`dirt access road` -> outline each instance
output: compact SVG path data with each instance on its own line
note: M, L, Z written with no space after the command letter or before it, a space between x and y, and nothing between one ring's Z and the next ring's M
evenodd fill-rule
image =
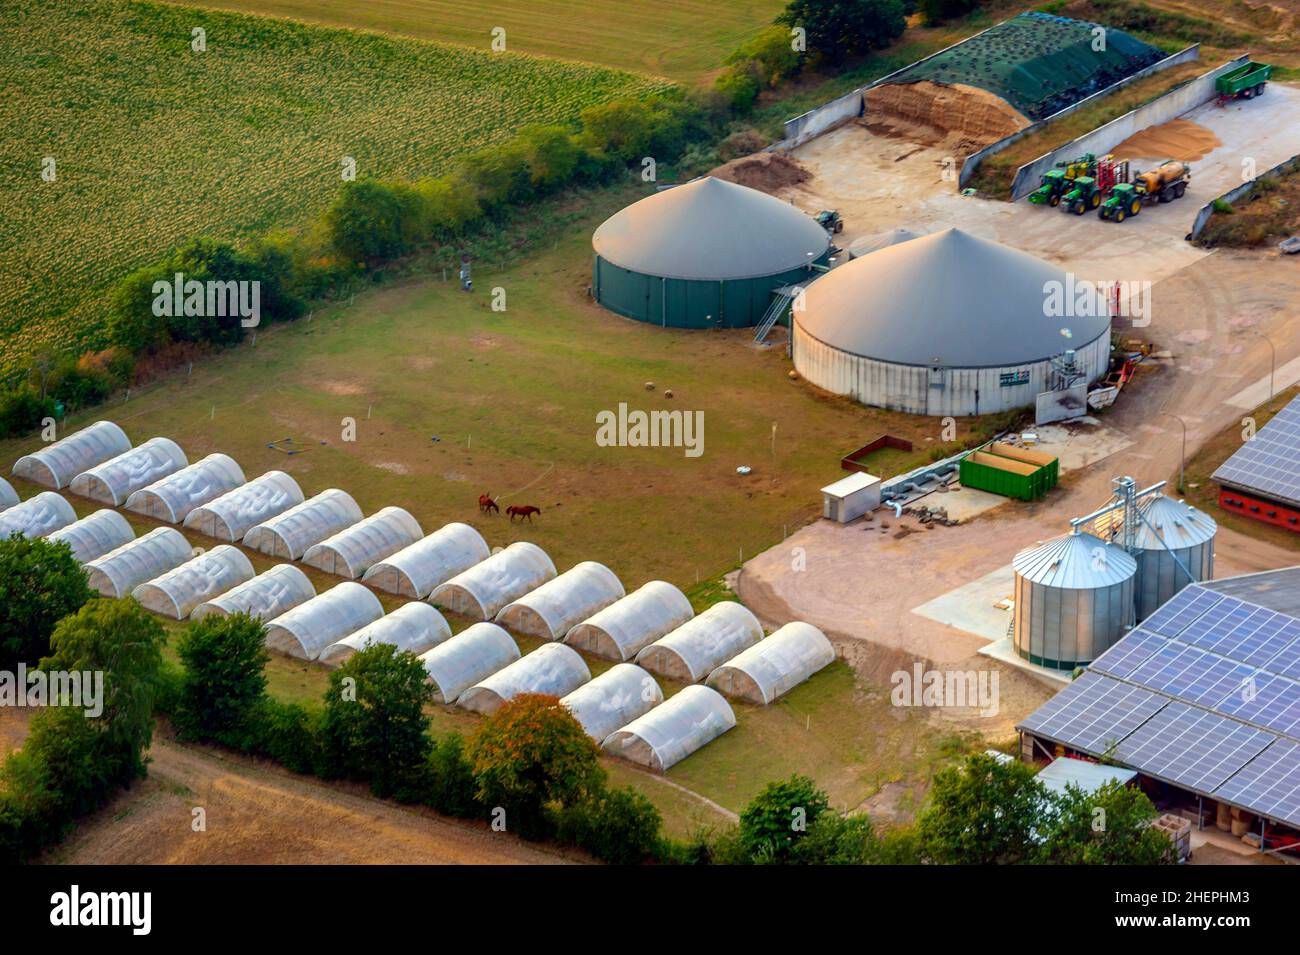
M520 841L515 837L373 798L359 786L322 783L266 764L235 757L212 748L183 746L156 734L147 777L79 824L68 841L47 853L43 862L67 864L550 864L582 861L579 856ZM0 746L7 753L25 738L28 710L0 709ZM192 826L196 806L206 813L206 831L194 832Z

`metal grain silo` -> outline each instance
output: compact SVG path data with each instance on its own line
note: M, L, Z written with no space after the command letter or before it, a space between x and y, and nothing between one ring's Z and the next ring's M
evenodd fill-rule
M1133 609L1136 562L1125 550L1090 534L1077 531L1020 552L1013 560L1015 579L1014 643L1017 652L1034 664L1064 671L1091 662L1125 634Z
M1136 620L1142 621L1189 583L1213 579L1214 541L1218 526L1210 516L1183 502L1158 493L1141 502L1138 508L1140 518L1135 529L1134 544L1137 566L1136 589Z

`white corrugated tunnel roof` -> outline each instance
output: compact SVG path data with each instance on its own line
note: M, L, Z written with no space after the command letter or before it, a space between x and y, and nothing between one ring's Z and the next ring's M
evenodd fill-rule
M19 503L20 498L12 486L4 478L0 477L0 511Z
M192 611L191 619L198 620L209 615L224 616L242 612L262 622L269 622L316 596L315 588L308 577L298 568L289 564L280 564L218 596L201 604Z
M616 213L597 228L592 238L595 252L611 264L640 273L669 278L713 281L777 275L806 265L825 254L830 242L827 231L811 217L790 204L751 188L709 176L648 196Z
M591 679L590 671L580 655L570 647L560 643L546 644L481 680L462 694L457 701L458 705L477 712L490 713L516 696L528 693L537 693L563 697Z
M53 491L45 491L0 512L0 539L8 537L14 533L19 533L28 538L39 538L72 524L77 520L75 511L65 498Z
M1137 567L1136 560L1121 547L1084 532L1078 532L1065 535L1017 553L1012 562L1016 574L1029 582L1061 589L1091 589L1121 583L1134 576Z
M246 547L283 559L300 560L310 547L327 539L362 520L364 512L350 495L340 489L330 488L251 528L244 536L243 543Z
M358 583L345 581L281 615L268 625L266 643L268 648L299 658L314 660L329 646L383 616L383 606L372 591Z
M1109 310L1100 291L1090 298L1088 309L1080 309L1070 291L1085 287L1059 267L1018 250L953 228L884 248L840 266L808 285L803 308L793 314L800 330L828 346L858 356L896 364L930 367L979 368L1026 364L1050 359L1068 349L1079 349L1110 333ZM1059 288L1071 312L1091 310L1093 315L1050 314L1048 288Z
M229 545L219 545L135 588L131 593L141 605L157 613L179 620L185 619L197 606L253 578L255 571L246 555L236 547Z
M420 658L435 689L435 700L445 703L453 703L474 684L514 661L520 659L520 652L513 638L502 628L490 622L480 622L472 625L449 640L422 654Z
M736 601L720 601L664 637L642 649L636 656L636 662L648 670L679 681L693 683L703 679L716 667L762 639L763 631L758 619L746 608Z
M187 466L188 461L182 449L173 441L164 437L155 437L75 476L69 486L70 492L113 506L121 506L130 495Z
M535 544L521 541L510 545L434 589L428 599L432 603L441 605L455 613L484 620L491 619L505 605L533 590L556 575L554 564L546 553Z
M303 562L329 573L353 579L360 578L370 566L420 539L424 533L415 518L402 508L389 506L308 548L303 557Z
M69 545L76 560L82 564L104 555L134 539L135 533L128 521L118 512L105 508L96 511L90 515L48 535L48 540L64 542Z
M191 546L183 535L173 528L158 528L133 540L86 564L90 586L103 596L115 598L126 597L136 587L187 561L193 554Z
M662 689L649 673L635 664L619 663L562 698L560 703L568 708L587 733L599 744L603 743L611 734L644 714L664 700Z
M835 649L821 630L805 622L791 622L780 628L767 638L748 648L712 671L705 682L726 695L761 704L769 704L835 660Z
M64 487L78 474L130 449L132 444L120 427L113 422L99 421L33 453L19 458L12 470L12 474L56 490Z
M651 581L571 628L565 638L565 642L581 650L609 659L624 661L631 659L642 648L667 634L693 617L694 613L690 602L681 591L669 582Z
M490 549L478 531L465 523L450 523L368 568L362 580L371 586L393 593L418 599L425 599L436 587L490 556Z
M496 621L515 631L550 640L559 640L567 634L568 630L589 616L624 596L625 591L617 576L607 567L597 562L585 561L545 583L504 607L496 616Z
M734 713L722 695L705 686L691 685L609 736L602 748L607 752L662 772L689 756L736 725Z
M174 524L184 520L193 509L210 502L244 484L245 476L238 464L226 454L214 453L133 493L126 500L125 509Z
M337 666L355 653L375 644L390 644L400 652L408 652L419 655L452 638L451 628L441 614L429 604L413 600L328 647L320 654L319 661Z
M231 542L240 541L251 528L303 501L303 493L295 480L283 471L270 471L208 503L194 509L184 520L184 526L211 537Z

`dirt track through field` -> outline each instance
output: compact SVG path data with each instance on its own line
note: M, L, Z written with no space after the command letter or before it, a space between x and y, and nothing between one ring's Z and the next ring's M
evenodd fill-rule
M580 856L522 842L515 837L376 799L357 786L329 785L205 747L188 747L156 736L150 755L149 776L80 823L68 841L47 853L46 863L91 864L551 864L583 861ZM0 710L0 742L7 753L26 736L27 712ZM204 809L207 831L193 832L194 808Z

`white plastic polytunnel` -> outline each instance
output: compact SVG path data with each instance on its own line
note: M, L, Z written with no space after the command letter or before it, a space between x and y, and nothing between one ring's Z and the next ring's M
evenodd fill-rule
M647 583L637 590L620 599L569 630L564 642L579 649L604 658L625 661L629 660L645 646L666 635L692 618L694 613L690 602L681 591L670 583L655 580Z
M538 693L563 697L589 681L591 676L587 665L576 651L564 644L553 643L542 646L475 684L465 691L457 701L457 705L481 713L490 713L516 696L527 693Z
M278 617L267 628L266 645L270 648L298 658L315 660L325 648L382 617L385 611L376 595L364 586L354 582L343 582Z
M509 629L548 640L561 640L569 629L592 614L613 603L625 594L622 584L613 572L598 562L587 561L578 564L503 608L496 616L496 621Z
M76 560L82 564L104 555L134 539L135 533L127 520L119 512L109 509L101 509L86 517L48 535L48 540L65 542L69 545Z
M664 698L661 688L649 673L635 664L619 663L562 698L560 702L569 709L588 734L599 744L615 732L662 702Z
M191 546L182 534L172 528L159 528L133 540L86 564L90 586L102 596L120 598L130 594L138 585L153 579L190 559L193 554Z
M263 622L268 622L313 598L316 594L315 589L308 577L298 568L289 564L278 564L265 572L196 607L190 617L196 621L210 615L223 616L243 612Z
M13 475L56 490L64 487L77 475L130 449L132 444L120 427L109 421L99 421L31 454L19 458L12 469Z
M705 686L691 685L609 736L602 747L606 752L663 772L737 725L734 714L726 699L716 691Z
M418 599L426 598L434 588L490 556L490 549L476 529L463 523L450 523L370 567L363 576L363 581L381 590Z
M240 541L251 528L303 502L304 496L296 481L286 473L279 471L270 471L239 487L191 511L184 521L184 526L207 536L230 542Z
M835 651L829 640L821 630L805 622L791 622L777 630L772 635L747 649L712 671L705 683L728 696L767 705L835 660Z
M199 605L255 577L255 570L246 555L236 547L229 545L219 545L135 588L132 594L139 603L150 610L177 620L185 619Z
M125 509L174 524L183 521L194 509L210 502L244 484L245 478L243 471L233 459L224 454L214 453L146 487L134 492L126 500Z
M155 437L75 476L68 487L71 492L114 507L124 503L130 495L187 466L188 462L183 450L173 441L164 437Z
M389 506L308 548L303 557L303 562L329 573L355 580L361 577L368 568L420 539L424 533L415 518L402 508Z
M333 665L340 665L357 652L374 644L391 644L399 650L419 655L450 639L452 632L444 617L431 605L421 602L411 602L402 606L371 624L353 633L327 648L320 654L319 661Z
M505 630L493 623L481 622L472 625L451 639L422 654L420 658L435 689L435 701L446 703L455 702L460 695L476 683L520 658L520 652L514 640Z
M694 683L704 678L715 668L762 639L763 631L758 619L744 606L734 601L721 601L667 635L642 649L636 656L636 662L651 671L676 681Z
M0 511L19 503L20 498L11 485L4 479L0 477Z
M361 509L352 497L344 491L332 487L250 529L242 540L245 546L272 556L290 560L300 560L310 547L357 523L363 516Z
M74 523L77 519L74 509L61 495L48 490L0 512L0 540L17 532L28 538L40 538Z
M555 567L548 555L539 546L523 541L512 544L435 588L427 599L461 615L489 621L505 605L535 589L556 575Z

